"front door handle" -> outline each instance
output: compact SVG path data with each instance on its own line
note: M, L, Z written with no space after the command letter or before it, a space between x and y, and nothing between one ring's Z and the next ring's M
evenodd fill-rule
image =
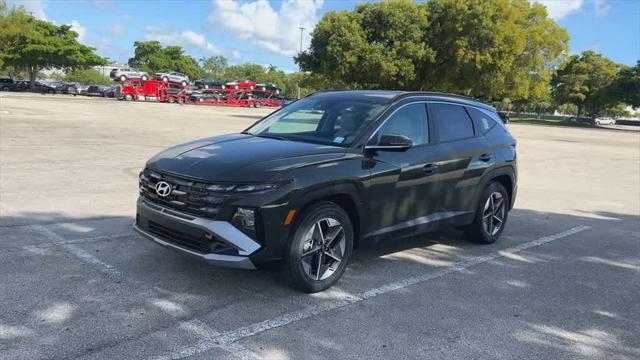
M490 153L485 153L481 155L480 154L479 159L480 161L487 162L491 161L492 157Z
M435 173L439 166L435 163L430 163L426 165L423 168L424 173L428 175Z

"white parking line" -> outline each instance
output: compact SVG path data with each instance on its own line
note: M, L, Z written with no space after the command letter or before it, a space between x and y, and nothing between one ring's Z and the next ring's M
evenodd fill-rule
M547 236L515 246L494 252L486 255L474 257L464 261L421 275L393 282L352 295L347 294L341 299L326 302L282 315L277 317L212 336L208 341L202 341L197 344L178 349L160 359L181 359L208 351L214 348L233 349L234 343L238 341L272 329L280 327L315 316L319 314L340 308L414 285L438 278L448 274L460 272L468 268L511 255L519 252L564 238L589 229L591 227L580 225L559 233ZM242 347L232 354L238 357L247 357L253 353L248 353Z
M85 262L96 268L100 271L108 275L117 277L121 277L121 272L111 265L104 262L72 243L69 242L51 230L41 225L33 225L29 227L35 231L40 233L53 243Z

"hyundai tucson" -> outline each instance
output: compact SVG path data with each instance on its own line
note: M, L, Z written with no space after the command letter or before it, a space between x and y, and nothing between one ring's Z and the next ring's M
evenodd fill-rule
M439 93L380 91L326 91L310 95L272 113L242 132L200 139L164 150L149 160L140 175L135 229L145 237L161 245L217 265L251 270L275 262L281 263L284 273L294 287L306 292L319 292L335 284L345 271L355 249L364 244L390 239L394 241L450 226L461 228L470 240L485 244L494 243L503 232L517 193L516 142L501 120L495 109L471 98Z

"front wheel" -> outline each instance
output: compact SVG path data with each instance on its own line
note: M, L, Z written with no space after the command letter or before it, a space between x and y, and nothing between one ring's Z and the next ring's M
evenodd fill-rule
M123 82L127 80L127 76L123 75L120 76L120 81Z
M505 227L508 215L509 207L509 200L507 192L503 185L495 181L489 183L484 189L479 202L475 217L474 222L466 228L466 234L469 240L479 243L486 244L494 243L501 235Z
M319 202L304 211L297 220L291 236L285 257L284 271L296 289L309 293L313 293L325 290L335 284L343 274L349 262L353 249L354 237L352 225L348 216L342 208L332 202Z
M187 85L187 81L184 81L184 79L181 83L183 87L186 87Z
M142 75L141 78L141 80L146 81L148 80L148 76L146 75Z

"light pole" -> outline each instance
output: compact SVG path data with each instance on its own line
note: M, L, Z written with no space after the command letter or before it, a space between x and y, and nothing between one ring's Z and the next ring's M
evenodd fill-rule
M302 52L303 42L303 32L305 28L303 27L299 27L301 33L300 38L300 50L299 54L303 53ZM297 99L300 99L301 95L300 82L298 83L297 92ZM299 70L301 73L301 69L299 65Z

